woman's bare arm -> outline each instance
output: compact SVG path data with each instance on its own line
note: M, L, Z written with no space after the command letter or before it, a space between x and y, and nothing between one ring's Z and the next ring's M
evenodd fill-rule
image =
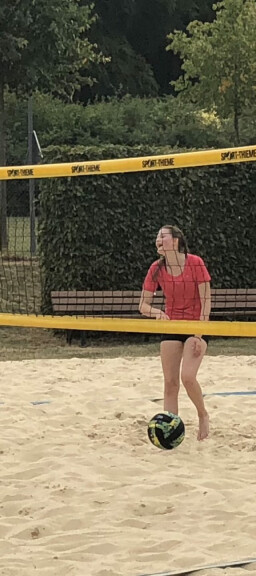
M210 282L205 282L207 283L203 283L199 284L199 292L201 303L201 309L200 320L204 321L208 321L209 319L211 308L211 295Z
M207 283L203 283L199 284L199 293L201 302L201 306L200 321L209 321L209 319L211 308L211 295L210 282L205 282ZM201 338L201 334L199 334L194 335L198 338Z
M153 307L152 305L154 294L153 292L145 290L142 290L140 302L139 307L139 311L144 315L151 318L160 319L169 319L165 312L160 309Z

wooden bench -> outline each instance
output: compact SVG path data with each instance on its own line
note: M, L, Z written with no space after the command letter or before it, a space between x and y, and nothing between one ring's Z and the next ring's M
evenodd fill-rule
M51 291L51 297L52 307L54 315L87 316L98 316L128 318L142 318L138 308L142 291L116 290L114 291ZM249 320L256 316L256 289L235 289L211 288L211 319L223 320L224 319L230 320L244 317ZM164 294L160 291L155 293L153 305L160 308L164 308ZM72 341L73 330L67 330L67 341L70 345ZM86 331L81 331L81 346L85 346L85 339Z

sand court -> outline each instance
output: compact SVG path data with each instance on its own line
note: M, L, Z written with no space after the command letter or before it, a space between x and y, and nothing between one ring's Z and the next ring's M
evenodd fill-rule
M161 402L151 402L163 396L160 358L124 358L93 360L74 358L70 360L27 360L20 362L1 362L0 381L1 440L0 451L1 467L0 490L0 573L6 576L68 576L139 576L256 556L256 395L205 396L211 419L211 437L200 444L196 439L197 421L195 410L182 389L180 399L180 414L186 424L186 437L181 446L169 453L154 448L147 439L147 422L156 412L161 411ZM204 393L252 391L256 389L256 356L206 356L198 374ZM241 576L256 572L256 564L241 568L216 568L198 573L202 576Z

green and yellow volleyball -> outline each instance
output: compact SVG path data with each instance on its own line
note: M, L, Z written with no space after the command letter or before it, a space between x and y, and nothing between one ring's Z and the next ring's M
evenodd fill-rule
M149 439L153 445L161 449L171 450L177 447L181 444L184 439L185 435L185 426L182 420L179 416L174 414L170 412L165 411L157 414L149 421L148 426L148 435Z

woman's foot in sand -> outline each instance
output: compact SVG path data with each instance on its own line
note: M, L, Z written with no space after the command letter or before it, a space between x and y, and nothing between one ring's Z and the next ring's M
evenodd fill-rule
M206 413L202 416L199 416L199 427L197 439L200 441L205 439L208 437L209 433L209 417L208 413Z

